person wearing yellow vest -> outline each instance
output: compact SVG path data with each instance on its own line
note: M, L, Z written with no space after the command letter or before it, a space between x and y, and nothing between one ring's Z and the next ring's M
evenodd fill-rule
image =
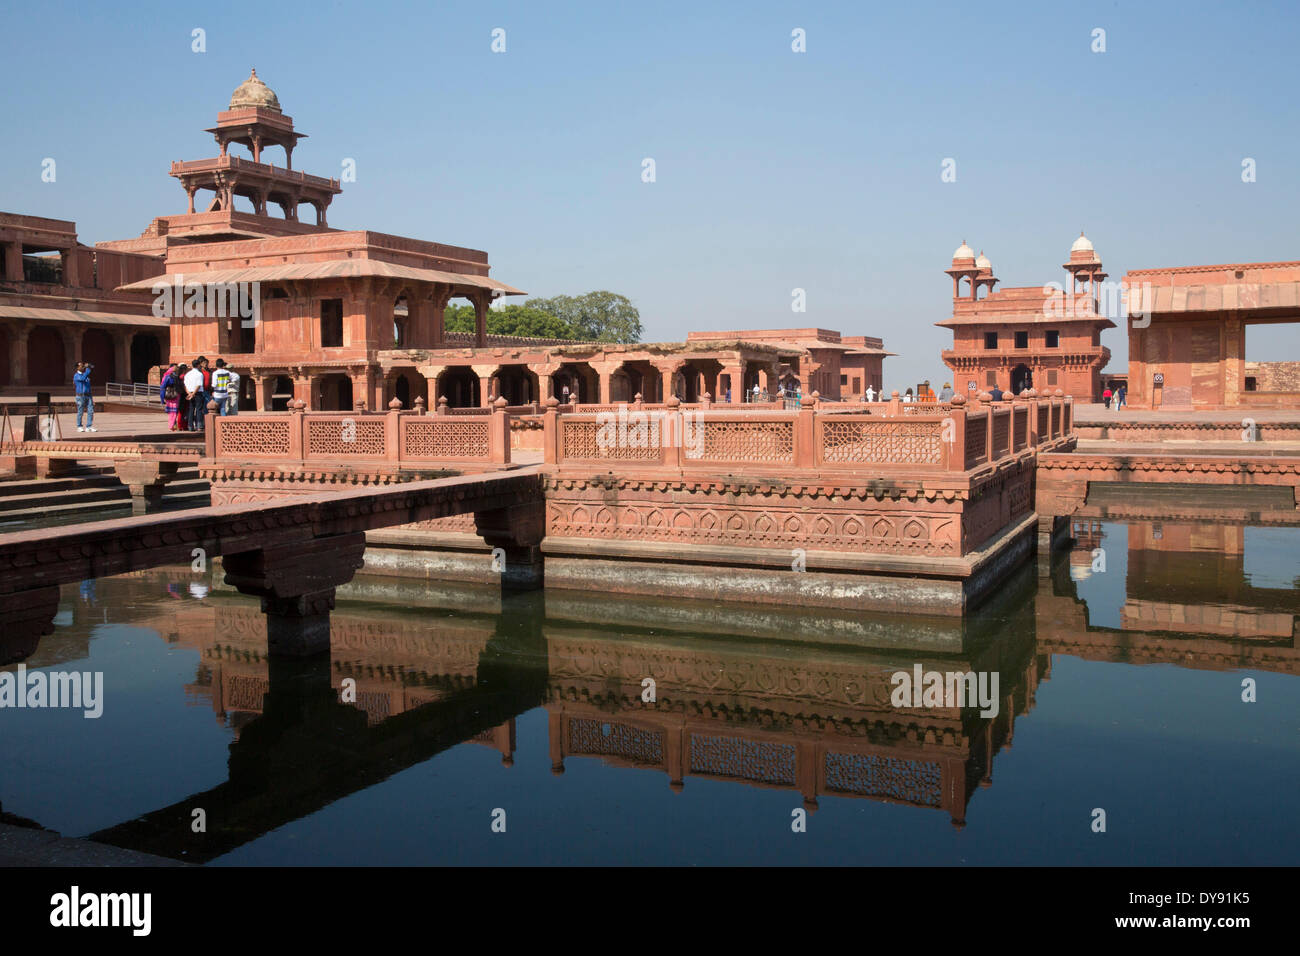
M218 414L224 416L228 414L229 393L232 385L232 373L227 369L224 359L219 358L216 362L216 369L213 373L211 381L211 396L218 406L217 410Z

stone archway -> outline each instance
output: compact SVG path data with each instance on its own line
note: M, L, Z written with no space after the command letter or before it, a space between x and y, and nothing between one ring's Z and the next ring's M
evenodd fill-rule
M415 366L391 368L386 376L384 394L384 409L388 408L386 403L395 397L401 401L404 409L412 409L417 398L424 399L426 410L430 407L428 392L428 382Z
M445 369L438 378L436 387L439 402L445 396L450 408L480 407L479 392L480 388L478 375L471 366L452 366Z
M1027 366L1023 364L1019 364L1013 368L1010 376L1011 392L1014 395L1019 395L1022 391L1033 387L1033 379L1032 370Z
M94 366L91 379L95 391L101 391L107 382L117 381L115 346L112 335L104 329L89 328L84 332L82 340L82 361Z
M63 338L56 329L46 326L38 326L29 333L27 348L27 383L32 386L58 386L68 384L65 348Z
M342 373L332 373L321 376L316 385L314 392L315 401L313 410L324 411L351 411L353 407L353 385L350 377Z
M527 404L540 401L537 376L527 365L519 364L501 365L495 373L495 394L506 399L508 405L514 406Z
M600 402L599 392L599 377L593 368L586 362L571 362L562 364L552 377L553 394L562 404L565 400L565 386L569 388L570 401L575 400L581 403L595 404Z
M131 340L130 351L130 381L140 383L147 382L150 370L162 363L161 346L157 337L151 333L136 333Z

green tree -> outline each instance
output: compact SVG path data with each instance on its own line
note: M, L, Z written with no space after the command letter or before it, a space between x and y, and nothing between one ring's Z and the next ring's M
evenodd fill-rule
M605 342L632 343L640 340L643 333L639 312L627 297L601 289L575 297L562 295L549 298L531 298L524 303L525 308L534 308L551 314L574 329L578 338Z
M489 334L558 339L576 339L581 337L577 331L561 318L550 312L525 305L512 304L488 310L486 330ZM473 332L475 328L475 313L472 306L457 303L447 305L444 314L444 330L451 332Z

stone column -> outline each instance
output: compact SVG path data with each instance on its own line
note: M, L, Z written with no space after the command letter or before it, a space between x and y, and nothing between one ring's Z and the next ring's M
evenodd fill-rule
M114 373L115 380L119 382L132 382L130 364L131 344L134 333L129 330L114 337L115 366ZM107 376L101 376L97 383L100 387L105 385L107 381Z
M539 393L536 399L538 403L545 403L548 398L552 397L553 393L553 386L552 377L557 367L548 365L546 366L540 366L535 370L538 377L538 387Z
M431 332L431 343L433 348L441 347L445 339L445 309L450 299L450 288L438 286L431 296L428 309Z
M667 402L669 398L673 396L673 384L676 373L685 365L683 360L658 363L654 363L654 367L659 371L661 379L661 385L660 402Z
M130 490L133 515L143 515L155 512L161 504L166 484L174 478L178 467L177 462L167 462L132 460L118 460L114 466L117 477Z
M349 532L224 556L225 581L243 593L260 596L266 617L269 654L274 657L302 657L328 653L330 645L329 621L337 586L348 582L363 565L365 537L363 532Z
M487 295L480 294L475 296L473 300L476 320L475 339L475 346L479 348L486 348L486 318L490 300Z
M3 277L6 281L19 282L24 280L21 242L16 241L4 243Z
M31 326L25 322L13 322L9 325L10 339L10 374L9 379L11 386L25 386L27 382L27 358L28 342Z
M480 390L479 401L479 407L489 407L492 399L491 392L492 375L496 370L496 366L486 365L475 365L470 366L478 377Z
M447 367L443 365L423 365L417 367L417 371L426 379L427 393L429 397L428 405L431 409L436 408L439 400L442 396L437 392L438 379Z
M80 287L80 278L76 247L60 251L64 284L70 287Z
M731 403L740 403L743 399L744 384L743 379L743 367L739 365L732 365L723 367L719 376L718 388L719 392L715 397L720 404L727 401L725 390L722 390L721 375L727 375L729 379L731 395L730 399Z

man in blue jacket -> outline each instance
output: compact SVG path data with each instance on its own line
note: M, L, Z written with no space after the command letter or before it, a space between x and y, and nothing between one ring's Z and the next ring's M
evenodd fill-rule
M93 426L94 405L90 379L93 365L79 362L74 376L77 432L97 432ZM81 427L84 414L86 427Z

